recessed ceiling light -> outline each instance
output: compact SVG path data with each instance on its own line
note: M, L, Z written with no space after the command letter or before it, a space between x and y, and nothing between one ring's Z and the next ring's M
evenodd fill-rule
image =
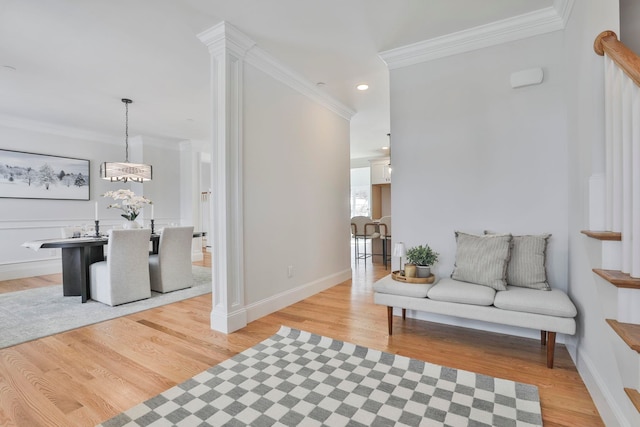
M390 148L388 146L384 146L383 145L382 150L387 150Z
M358 84L356 87L358 90L363 91L367 90L369 87L369 85L365 83L360 83L362 84Z

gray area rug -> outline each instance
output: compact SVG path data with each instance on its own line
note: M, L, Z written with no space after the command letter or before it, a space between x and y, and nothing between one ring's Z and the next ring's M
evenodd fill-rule
M193 271L194 282L193 287L164 294L153 292L151 298L118 306L112 307L96 301L90 300L82 305L80 296L74 297L63 297L62 285L57 285L22 291L0 294L0 348L6 347L61 332L160 306L211 292L212 287L211 268L194 266Z
M361 427L378 426L542 426L538 389L534 386L440 366L336 340L283 326L277 334L255 346L138 405L100 425L106 427L139 426L345 426Z

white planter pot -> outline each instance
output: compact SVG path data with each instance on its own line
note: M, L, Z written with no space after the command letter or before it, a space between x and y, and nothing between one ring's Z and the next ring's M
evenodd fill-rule
M125 222L123 225L123 229L136 229L140 228L140 224L135 221L125 221Z
M417 277L420 278L426 278L430 276L431 275L430 270L430 266L419 266L418 264L417 269Z

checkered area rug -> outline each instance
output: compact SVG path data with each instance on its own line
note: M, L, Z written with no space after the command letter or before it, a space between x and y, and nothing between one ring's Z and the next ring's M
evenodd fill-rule
M105 427L128 426L349 426L355 427L386 426L542 426L538 389L534 386L440 366L336 340L283 326L277 334L228 360L101 424Z

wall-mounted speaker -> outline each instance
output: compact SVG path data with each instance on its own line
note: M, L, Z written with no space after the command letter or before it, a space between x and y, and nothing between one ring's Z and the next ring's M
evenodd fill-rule
M542 68L534 68L530 69L524 70L512 73L511 76L510 81L512 88L517 88L525 86L536 85L542 83L544 75Z

